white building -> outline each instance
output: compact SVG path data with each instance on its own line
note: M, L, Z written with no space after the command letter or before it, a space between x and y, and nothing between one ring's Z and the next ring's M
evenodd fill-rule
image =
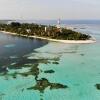
M30 33L32 31L30 29L26 29L27 33Z

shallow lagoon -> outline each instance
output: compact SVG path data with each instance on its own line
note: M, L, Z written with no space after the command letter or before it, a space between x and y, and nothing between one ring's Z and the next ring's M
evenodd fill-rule
M90 26L85 29L82 29L78 31L88 32L94 36L97 40L97 43L91 44L67 44L52 42L45 41L34 39L28 39L20 37L13 36L9 36L5 34L0 34L0 67L0 99L3 100L68 100L100 100L100 90L98 90L95 86L96 84L100 84L100 35L99 31L100 32L99 28L95 28L94 26ZM69 86L66 88L59 88L50 89L50 86L46 87L43 92L39 91L39 89L35 90L36 89L27 89L33 87L37 84L36 78L39 81L43 78L47 79L50 83L60 83L58 84ZM53 73L46 73L44 72L49 70L53 70L55 72Z

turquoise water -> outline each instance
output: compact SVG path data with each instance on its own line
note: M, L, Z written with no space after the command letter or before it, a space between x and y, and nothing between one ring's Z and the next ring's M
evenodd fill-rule
M87 32L96 38L97 42L92 44L66 44L54 42L50 42L46 44L45 40L42 45L36 48L33 47L31 51L27 50L27 52L22 53L22 54L18 52L16 53L7 53L10 58L13 59L9 65L9 61L7 61L7 65L6 65L8 68L5 74L2 70L0 76L0 100L100 100L100 90L98 90L95 86L97 83L100 84L100 26L89 26L84 29L78 29L78 31ZM49 87L45 89L43 93L38 90L33 90L35 89L30 90L26 89L35 85L36 83L35 76L30 74L26 77L25 77L18 73L24 73L29 71L31 67L26 67L23 65L31 65L37 62L38 60L38 66L39 70L38 79L45 78L49 80L49 82L54 83L58 83L69 86L67 87L69 88L52 89L51 91ZM6 44L5 42L1 42L6 50L5 53L9 51L10 52L8 49L13 50L11 49L16 47L16 43L10 41L10 43ZM45 73L43 72L47 70L52 70L55 72L53 73ZM44 60L48 59L49 63L41 62L40 59ZM53 64L55 58L59 58L57 60L58 64ZM41 44L41 41L35 40L35 43ZM16 76L15 78L12 74L16 72ZM21 52L24 50L16 48ZM27 41L25 38L23 42ZM23 41L22 37L20 41ZM3 66L3 60L1 65ZM12 63L13 67L10 67ZM29 42L27 42L27 46ZM23 59L22 61L22 57L24 57ZM23 48L26 49L26 48L27 47ZM20 68L17 67L20 66ZM18 61L19 58L19 63Z

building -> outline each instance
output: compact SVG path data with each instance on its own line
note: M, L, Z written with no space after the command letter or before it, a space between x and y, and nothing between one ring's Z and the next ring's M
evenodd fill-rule
M29 33L31 32L31 29L26 29L26 32Z

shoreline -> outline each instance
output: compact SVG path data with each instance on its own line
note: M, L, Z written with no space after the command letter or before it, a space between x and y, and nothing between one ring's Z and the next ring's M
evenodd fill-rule
M46 40L56 42L66 43L67 45L67 43L70 44L84 44L95 43L96 41L96 39L86 40L61 40L53 39L42 37L34 36L20 35L21 36L32 38L34 38ZM0 31L0 32L8 34L15 35L17 36L19 34L10 32L4 31Z

